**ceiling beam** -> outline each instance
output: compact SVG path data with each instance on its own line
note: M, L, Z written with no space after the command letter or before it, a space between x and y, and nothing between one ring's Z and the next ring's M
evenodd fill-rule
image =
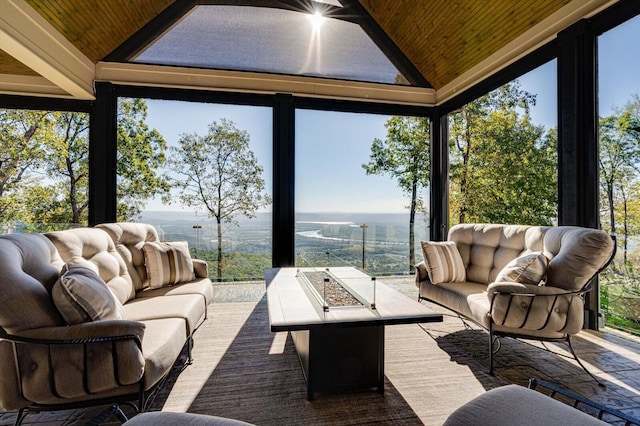
M435 100L435 90L428 88L336 80L331 79L237 71L209 70L205 69L126 63L99 62L96 67L96 81L107 81L115 84L223 91L246 92L262 94L288 93L298 96L315 97L332 99L353 100L409 105L432 106Z
M76 99L93 100L93 81L95 69L93 62L84 55L67 40L50 24L23 0L1 0L0 5L0 45L4 51L33 70Z
M28 76L8 74L0 74L0 93L4 94L47 97L64 98L73 98L73 96L43 77L37 76Z

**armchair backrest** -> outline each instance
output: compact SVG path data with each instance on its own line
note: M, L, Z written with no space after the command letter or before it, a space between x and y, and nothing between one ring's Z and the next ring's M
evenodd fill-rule
M61 325L65 324L54 304L51 295L52 288L57 280L63 264L53 244L41 234L12 234L0 236L0 294L0 325L7 333L17 333L21 331L36 328Z
M550 261L547 271L547 285L572 291L582 289L597 272L607 264L616 249L613 240L606 232L596 229L568 226L548 227L544 226L503 225L491 224L459 224L450 229L448 239L455 242L460 253L467 273L467 280L487 284L491 283L506 264L520 255L532 252L541 251Z

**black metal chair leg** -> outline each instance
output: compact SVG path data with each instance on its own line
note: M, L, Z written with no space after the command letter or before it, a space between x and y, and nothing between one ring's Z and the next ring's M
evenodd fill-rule
M490 325L489 334L489 369L488 374L493 376L494 374L494 358L493 360L494 354L494 346L495 338L494 336L492 327Z
M606 387L606 385L598 380L598 378L587 369L580 360L577 355L572 345L571 340L571 335L567 335L567 339L566 341L571 353L581 368L595 380L600 387Z

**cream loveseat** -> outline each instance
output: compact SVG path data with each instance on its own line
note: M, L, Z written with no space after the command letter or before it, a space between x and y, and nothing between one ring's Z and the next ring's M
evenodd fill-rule
M42 234L14 234L0 236L0 369L0 407L6 411L19 410L16 424L20 424L27 412L118 402L135 401L139 410L144 410L145 398L163 381L187 343L189 360L193 333L207 317L207 307L212 297L212 285L207 276L206 262L190 259L186 243L159 244L157 231L150 224L118 223Z
M566 342L578 363L584 368L571 346L571 337L582 329L584 317L584 294L590 290L590 280L609 264L615 253L615 242L607 233L594 229L566 226L551 227L483 224L461 224L451 228L446 243L421 242L425 260L417 265L416 284L419 289L419 299L429 300L449 309L481 326L489 332L489 372L493 373L493 355L500 349L498 337L504 336Z

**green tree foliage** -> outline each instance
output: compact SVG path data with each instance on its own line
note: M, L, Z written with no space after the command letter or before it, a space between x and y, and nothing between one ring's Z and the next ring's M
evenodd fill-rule
M0 216L4 222L18 219L25 210L21 202L21 194L25 191L24 187L25 181L31 172L37 168L45 157L45 152L43 148L43 142L48 134L50 115L47 111L35 111L0 109ZM31 183L35 182L32 178Z
M175 174L173 182L178 189L182 203L198 210L204 208L211 217L216 219L217 227L217 278L222 280L223 259L222 246L223 224L237 225L237 218L241 215L251 218L255 217L255 213L258 209L271 203L270 197L264 192L265 183L262 177L263 169L258 163L256 156L249 148L250 139L247 132L236 128L232 121L223 119L209 125L209 132L203 136L196 134L182 134L179 140L179 146L170 148L172 155L168 161L169 167Z
M51 136L45 141L44 148L47 154L47 160L43 163L47 178L53 182L47 187L37 189L42 193L51 192L51 198L47 198L41 206L35 206L34 212L39 216L34 218L36 222L45 223L86 223L88 211L88 138L89 118L88 114L68 112L51 112L52 129Z
M628 242L630 235L635 235L640 227L640 212L638 208L639 187L638 164L640 160L640 99L639 95L634 95L631 100L621 109L616 110L614 115L600 118L600 155L599 159L600 173L600 188L603 207L601 214L601 219L604 229L614 234L621 233L617 224L622 224L622 231L623 237L618 242L623 244L624 264L627 260Z
M87 222L88 212L88 166L89 142L88 138L89 116L85 113L50 111L0 110L0 123L2 142L0 149L0 213L3 221L18 220L26 223L63 224L78 224ZM149 129L146 123L147 109L145 101L140 99L122 99L119 104L118 125L118 155L117 162L118 184L118 220L129 220L142 210L147 199L154 196L167 194L169 185L157 171L165 162L166 142L156 130Z
M370 161L362 166L368 175L388 175L397 180L399 186L410 198L409 262L409 269L412 274L415 263L415 217L417 212L425 210L424 200L419 196L420 190L428 186L430 173L430 150L429 119L420 117L392 116L385 124L387 135L384 141L376 138L371 145Z
M535 96L520 89L518 82L512 82L466 105L459 113L450 115L450 206L453 223L503 223L537 225L551 225L556 217L557 189L556 133L552 131L545 133L544 127L532 124L529 114L530 106L535 103Z
M119 103L118 114L117 140L118 145L117 168L118 179L117 184L118 197L117 214L118 220L125 221L137 216L144 208L146 200L155 196L168 197L170 185L163 175L156 171L166 163L167 143L159 132L154 129L150 129L146 123L147 115L147 103L142 99L121 99Z

